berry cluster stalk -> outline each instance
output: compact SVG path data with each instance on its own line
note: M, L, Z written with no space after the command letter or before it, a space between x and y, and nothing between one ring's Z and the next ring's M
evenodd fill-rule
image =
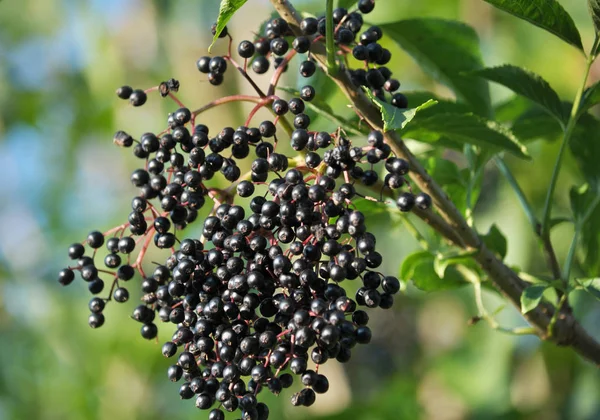
M527 284L511 269L507 266L489 249L483 243L477 234L467 223L454 204L438 184L434 181L396 133L392 131L385 133L385 139L396 155L408 161L411 168L410 176L420 189L430 195L440 215L436 217L432 211L415 213L451 243L466 250L475 252L473 257L489 277L497 289L517 307L520 307L520 297ZM552 341L558 345L571 347L582 356L600 366L600 344L585 331L572 314L565 310L555 314L554 308L548 304L543 304L524 315L542 340ZM379 111L375 105L366 97L362 91L354 86L347 71L340 68L336 73L329 75L351 102L354 108L371 126L382 129L383 125ZM272 4L282 18L286 20L294 33L299 34L300 16L288 0L271 0ZM316 43L311 51L313 56L325 71L328 67L327 52L323 45Z

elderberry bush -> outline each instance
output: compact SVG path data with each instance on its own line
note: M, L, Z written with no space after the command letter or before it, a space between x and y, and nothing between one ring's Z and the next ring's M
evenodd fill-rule
M121 86L116 95L136 107L144 104L153 90L174 100L180 107L168 115L164 130L158 134L149 131L135 137L121 130L112 139L117 146L130 149L142 164L131 173L130 182L138 189L125 223L107 231L93 230L82 243L74 243L67 251L73 264L59 272L59 283L69 285L78 274L91 292L89 324L94 329L104 325L108 302L127 303L131 289L140 289L143 301L133 309L131 318L141 324L141 336L153 340L160 332L171 339L162 344L162 354L174 362L167 370L168 380L180 382L179 397L194 400L197 408L210 411L208 419L223 419L225 411L240 410L242 419L268 419L269 408L259 400L263 390L277 394L297 380L304 387L290 398L293 405L309 406L330 387L327 377L317 372L319 366L333 359L341 363L349 361L354 347L372 340L367 309L390 309L401 286L397 278L379 272L383 258L374 235L368 231L368 216L355 208L359 200L383 201L383 195L393 198L400 211L427 210L432 201L425 193L414 194L406 177L410 169L406 161L393 155L381 132L374 129L365 137L350 138L340 126L330 132L313 130L305 105L318 94L313 86L302 87L299 96L287 99L273 94L279 76L297 53L307 56L297 64L301 76L308 77L318 70L309 53L313 44L325 42L325 19L306 18L301 25L302 35L294 37L287 23L279 18L271 20L257 40L239 42L237 52L244 62L240 66L231 55L200 58L195 64L214 86L221 83L228 68L233 66L251 81L247 68L258 74L267 73L273 61L274 72L268 95L257 87L256 106L242 126L239 122L215 132L199 121L201 111L190 111L175 96L180 84L174 78L146 90ZM385 66L391 54L377 43L382 34L377 26L362 30L363 14L373 10L373 0L360 0L357 11L349 12L342 8L334 10L335 37L340 53L364 62L365 69L352 70L354 83L372 90L375 95L399 107L407 107L406 98L396 92L400 84ZM151 266L144 259L150 247L164 250L164 260ZM252 124L254 113L263 106L271 109L274 119ZM202 225L201 237L186 236L186 228L193 223ZM350 297L343 285L347 282L359 282L358 292ZM289 156L279 152L284 141L296 152ZM199 210L210 205L209 217L198 219ZM103 246L108 253L102 262L96 255ZM231 184L225 189L218 188L218 177ZM240 166L249 166L250 172L243 174ZM220 37L232 39L225 29Z

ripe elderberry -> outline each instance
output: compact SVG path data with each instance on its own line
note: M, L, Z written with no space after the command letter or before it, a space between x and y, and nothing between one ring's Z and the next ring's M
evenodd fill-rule
M307 368L309 363L348 362L356 344L366 344L373 339L366 308L390 309L401 286L399 279L380 273L383 257L377 250L376 237L368 231L369 217L356 209L355 203L379 182L393 196L400 211L431 208L431 198L424 193L412 194L407 178L409 163L393 154L382 132L374 130L365 137L348 138L342 130L316 131L306 107L316 96L315 88L309 84L301 88L298 96L289 99L269 93L258 106L270 107L275 117L255 124L250 117L242 126L238 120L214 133L180 102L166 118L164 130L142 132L138 141L122 130L114 134L113 143L131 150L143 163L129 176L134 192L125 223L105 234L93 230L84 242L71 245L67 251L73 265L58 272L58 282L66 286L81 277L91 293L88 322L93 329L103 326L110 301L128 302L137 285L142 299L130 317L140 324L140 336L150 340L158 337L158 328L170 330L160 352L174 363L167 370L168 380L181 383L177 389L181 399L191 399L214 420L224 419L224 411L240 410L241 419L268 419L269 408L259 400L262 390L278 395L296 381L301 388L290 398L293 405L309 406L330 387L327 377ZM359 0L357 12L338 7L334 12L335 39L341 55L351 54L361 62L358 69L348 69L354 83L369 89L378 97L404 109L408 105L405 96L397 92L401 84L385 66L392 54L380 45L381 28L374 26L363 31L363 14L373 11L375 0ZM294 64L284 59L291 46L299 55L309 53L316 34L326 35L326 19L307 17L300 24L301 35L293 38L290 26L281 18L271 19L254 42L245 40L237 44L237 53L256 74L268 73L272 59L275 69ZM213 86L222 84L229 64L237 66L229 51L227 56L200 57L195 64ZM146 92L122 85L116 95L137 107L147 102ZM296 70L306 78L319 71L311 56L300 59ZM173 96L180 84L172 78L157 87L162 96ZM151 249L163 252L150 272L145 264L145 254ZM293 116L293 132L277 131L289 111ZM201 237L186 232L188 225L198 225ZM350 295L345 282L358 282L355 294ZM206 217L197 217L208 202ZM230 37L226 27L219 36Z

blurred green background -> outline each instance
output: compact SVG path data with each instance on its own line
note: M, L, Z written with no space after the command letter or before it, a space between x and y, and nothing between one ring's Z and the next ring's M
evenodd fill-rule
M106 326L92 331L87 324L89 293L79 281L64 290L55 281L57 271L68 263L66 248L72 242L82 240L91 229L107 230L125 220L134 191L127 178L138 164L129 153L112 146L112 133L121 128L137 136L145 131L161 131L173 104L152 94L144 107L133 109L113 94L121 83L147 89L172 76L181 82L180 99L192 109L231 92L250 92L242 79L231 72L222 87L211 87L194 65L210 44L210 25L217 16L218 0L5 0L0 2L0 299L0 419L177 419L206 418L191 401L179 402L176 385L166 381L167 360L160 355L160 345L140 338L139 325L128 317L136 302L108 306ZM390 311L371 311L374 342L355 350L348 365L327 364L323 367L333 386L311 409L293 408L289 403L290 389L278 398L267 396L273 419L545 419L600 419L600 375L598 369L564 349L541 343L537 338L515 337L492 331L484 322L468 327L467 320L477 314L471 289L425 294L410 287ZM584 65L582 55L553 36L493 9L481 0L377 0L376 12L368 18L376 24L409 17L433 16L466 21L478 30L487 66L513 62L543 75L565 99L572 99ZM532 232L515 199L493 166L486 171L485 192L475 214L478 227L484 232L494 220L509 239L508 262L531 272L544 274L544 262ZM540 210L559 142L539 140L529 145L534 161L507 160L528 196ZM378 235L386 260L385 272L397 273L402 257L415 249L415 242L393 216L385 215L369 225ZM251 37L271 11L267 0L251 0L229 26L237 42ZM448 92L425 76L406 54L396 50L392 69L406 89L428 89L445 96ZM209 112L200 120L214 129L243 124L245 110L233 106ZM576 296L577 316L592 334L600 337L600 308L584 296ZM592 27L584 1L561 0L580 28L586 47L592 42ZM569 156L559 182L557 213L568 210L567 188L581 178ZM564 258L573 229L565 224L554 231L559 257ZM524 325L517 311L509 306L497 317L504 327ZM295 1L296 6L318 14L324 1ZM501 305L503 300L490 291L484 297L489 311ZM492 91L496 103L509 97L507 91L494 87ZM346 103L338 94L332 101L341 110ZM592 70L591 83L600 78L600 65ZM165 327L159 335L160 343L170 338ZM294 75L288 75L285 84L295 85ZM224 43L218 43L215 53L224 52Z

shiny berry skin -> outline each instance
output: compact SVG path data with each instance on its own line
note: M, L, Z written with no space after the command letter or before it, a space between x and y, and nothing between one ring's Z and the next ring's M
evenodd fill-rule
M408 192L404 192L406 193L403 193L397 198L396 203L397 207L403 212L407 212L409 211L414 207L415 203L415 196Z
M314 18L310 17L303 19L300 24L300 28L304 35L313 35L317 33L318 27L318 20Z
M401 93L397 93L392 96L391 100L391 104L395 107L405 109L403 108L408 108L408 100L406 96Z
M101 247L104 243L104 236L101 232L97 231L93 231L88 234L87 240L87 244L92 248L96 249Z
M129 101L134 107L138 107L143 105L145 104L147 100L147 96L145 92L141 89L137 89L133 91L129 97Z
M255 189L254 184L249 181L244 180L239 183L236 188L237 192L240 197L249 197L254 193Z
M129 300L129 293L127 289L120 287L114 290L113 296L116 302L123 303Z
M88 318L88 323L90 327L95 329L100 327L104 324L105 320L104 314L100 313L91 313Z
M313 61L307 60L300 64L299 70L300 74L304 77L310 77L315 73L316 69L316 65Z
M267 58L263 56L257 56L252 62L251 66L253 71L258 74L262 74L266 73L269 69L270 64Z
M250 58L254 55L255 51L255 47L253 43L251 41L245 40L238 45L238 54L243 58Z
M398 80L394 79L388 79L384 84L383 88L388 92L394 92L400 88L400 83Z
M210 71L209 62L210 64L211 57L205 56L203 56L198 59L196 63L198 69L201 73L208 74Z
M84 246L79 243L75 243L70 246L68 250L68 254L69 258L73 260L81 258L84 254L85 250Z
M157 334L158 334L158 330L157 326L153 323L148 323L150 324L144 324L141 329L141 334L143 338L150 340L156 338Z
M386 170L392 174L400 175L404 175L408 173L409 169L409 165L407 161L400 158L396 158L392 157L387 159L385 165Z
M296 38L295 38L292 44L292 48L297 52L302 54L308 52L310 48L311 44L310 40L308 37L304 36L300 36Z
M286 101L282 99L277 99L273 102L272 107L272 109L275 114L280 116L284 115L288 112L289 108L287 101Z
M75 277L73 270L69 269L64 269L59 272L58 280L61 285L65 286L71 284Z
M358 5L358 7L361 13L366 14L367 14L374 10L375 4L375 0L359 0Z
M284 55L288 50L289 48L289 44L285 38L276 38L271 41L270 45L270 49L273 54L280 56Z
M130 95L133 93L133 89L129 86L125 85L120 87L116 90L116 92L117 96L121 99L125 100L129 99Z
M415 198L415 204L418 208L422 210L426 210L430 208L432 204L432 200L430 196L427 194L422 192L418 194L417 194Z
M310 101L314 98L316 93L314 87L313 87L309 85L305 85L300 91L300 96L302 100L311 102Z
M219 56L214 56L209 62L209 71L215 74L224 74L227 69L227 62L224 58Z
M270 51L270 42L268 39L262 38L254 42L254 44L256 53L259 55L263 56L267 55Z

